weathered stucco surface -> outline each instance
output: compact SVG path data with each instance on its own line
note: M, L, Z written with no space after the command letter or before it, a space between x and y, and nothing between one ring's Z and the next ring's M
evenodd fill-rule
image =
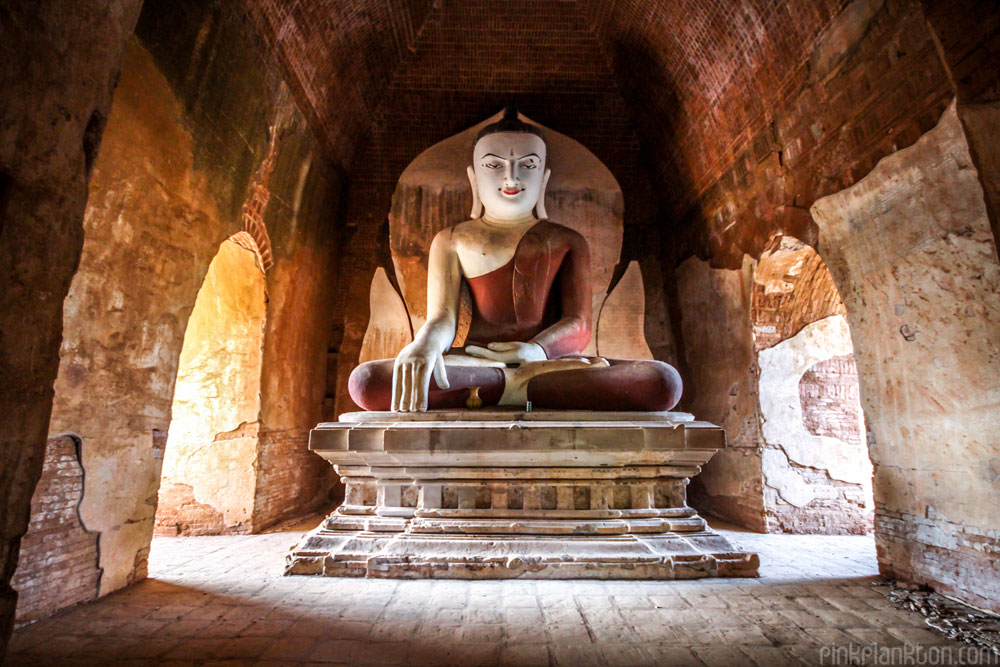
M331 300L335 292L336 238L333 228L336 212L336 197L340 190L338 181L320 159L314 159L318 148L301 119L296 126L297 136L288 138L287 158L294 167L282 173L299 174L299 165L313 161L300 201L296 202L280 181L272 183L277 195L267 213L276 247L275 267L268 271L268 297L261 384L261 428L258 447L258 471L254 515L254 532L289 517L298 515L326 502L330 487L337 482L329 466L308 449L308 433L323 417L328 338L332 325Z
M806 428L799 389L802 376L815 364L837 356L849 355L853 351L847 321L843 316L837 315L807 325L796 335L760 352L758 356L761 430L763 438L762 465L765 487L765 506L778 524L800 529L812 522L783 515L788 514L807 514L813 504L821 518L814 523L824 532L866 532L869 526L865 515L872 510L866 499L870 497L872 468L864 442L849 442L838 438L812 434ZM791 512L776 506L782 501L795 507Z
M694 503L707 511L756 530L764 530L759 424L757 414L757 386L754 364L753 339L750 326L750 299L753 280L753 261L746 257L741 270L713 269L707 263L696 258L690 258L679 266L676 272L684 355L681 372L686 387L679 407L701 419L723 426L729 446L716 454L692 484L691 494Z
M225 241L211 263L186 328L172 404L172 414L163 461L155 530L160 534L217 534L223 532L250 532L257 472L257 421L260 411L260 389L263 334L266 308L265 279L254 254L231 241ZM186 508L171 499L183 496L186 489L195 505ZM194 508L207 507L203 513Z
M103 146L95 165L85 221L85 245L79 268L64 304L65 328L50 431L79 433L87 487L80 513L86 527L100 533L101 593L109 592L145 575L145 563L152 526L162 455L170 420L170 404L186 323L212 254L226 234L226 223L203 173L194 168L192 139L181 123L183 110L148 53L134 40L129 43ZM92 403L100 395L114 407L114 417Z
M254 531L325 497L330 475L308 453L305 434L321 415L336 237L332 232L340 186L288 93L239 18L200 3L149 3L145 4L135 38L130 41L104 145L96 163L86 215L84 253L64 308L65 330L51 431L79 433L87 485L80 511L85 527L99 534L101 595L145 576L164 451L170 426L174 384L188 319L210 263L223 241L239 231L244 247L259 243L260 262L271 267L267 274L267 308L260 374L261 408L240 431L243 418L219 438L233 437L243 452L233 459L213 463L248 476L247 462L255 458L259 465L255 488L247 488ZM237 511L218 495L205 509L223 515ZM207 47L194 53L176 50L187 39Z
M871 467L864 438L864 424L857 396L857 378L849 332L842 315L846 310L828 269L815 248L787 235L773 238L755 266L751 316L760 372L759 389L763 435L765 521L769 531L804 533L868 533L872 525Z
M79 259L83 238L82 223L90 174L110 108L125 39L134 27L140 3L136 0L107 0L89 3L57 0L44 4L2 1L0 10L0 86L5 100L0 107L0 358L0 544L0 660L4 652L14 617L16 594L8 583L16 567L19 540L28 527L31 495L42 468L62 331L63 301Z
M891 575L926 582L982 605L1000 609L1000 537L994 513L1000 502L1000 325L1000 271L981 186L953 105L944 113L938 126L912 146L883 159L869 175L845 191L817 200L811 211L820 229L820 247L844 299L854 341L864 405L871 433L870 453L875 467L876 532L881 569Z

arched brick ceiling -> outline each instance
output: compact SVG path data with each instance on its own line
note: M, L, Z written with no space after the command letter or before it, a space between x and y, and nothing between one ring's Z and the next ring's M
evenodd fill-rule
M353 187L391 194L400 173L422 150L496 113L508 102L515 101L524 114L585 144L611 169L625 190L635 187L638 144L612 72L587 18L575 2L539 2L535 0L511 0L501 3L490 0L439 2L429 15L412 48L396 70L352 170Z
M284 64L300 102L337 163L352 175L348 225L365 224L350 215L385 216L393 180L421 150L497 111L508 100L515 99L525 114L584 143L614 171L626 196L626 223L673 222L696 215L707 223L701 242L737 262L740 252L759 250L786 211L797 212L797 225L809 224L803 211L816 196L844 187L868 171L878 158L909 143L932 126L951 92L917 0L550 0L243 0L251 16Z
M816 38L849 2L843 0L588 0L589 10L639 130L645 151L659 158L650 160L661 183L683 185L691 198L704 192L733 162L808 77L808 64ZM666 171L678 167L686 172L681 175Z
M430 0L244 0L243 4L252 22L282 63L300 106L333 160L340 168L348 165L361 139L366 135L373 115L381 100L392 73L409 50L431 6Z

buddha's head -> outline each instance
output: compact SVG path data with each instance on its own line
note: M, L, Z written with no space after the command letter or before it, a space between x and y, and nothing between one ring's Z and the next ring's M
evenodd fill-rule
M505 110L502 120L486 126L477 134L473 151L473 164L467 169L474 193L472 218L479 217L484 207L486 216L495 221L518 221L529 217L537 210L537 218L545 218L544 193L549 174L546 164L546 145L540 129L519 119L516 108L511 104Z

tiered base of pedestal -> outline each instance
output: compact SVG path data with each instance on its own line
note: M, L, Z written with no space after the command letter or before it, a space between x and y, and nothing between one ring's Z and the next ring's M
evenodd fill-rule
M722 430L681 413L582 413L491 410L434 412L411 415L388 413L350 413L336 423L319 425L311 434L310 447L333 463L347 487L345 503L289 553L286 573L408 578L548 578L659 579L757 575L758 556L736 550L725 538L713 532L685 501L686 483L725 441Z

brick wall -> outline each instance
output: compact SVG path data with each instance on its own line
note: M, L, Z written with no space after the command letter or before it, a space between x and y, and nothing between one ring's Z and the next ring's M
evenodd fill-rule
M235 532L227 529L223 514L209 504L200 503L196 500L192 486L187 484L161 482L158 497L158 502L153 533L154 537L166 537L227 534ZM239 532L250 532L247 525L247 529Z
M21 558L11 585L19 592L17 619L19 623L35 620L56 610L97 596L101 572L98 566L98 533L88 531L81 521L79 506L83 495L84 473L80 460L80 441L71 436L56 436L48 438L42 474L31 501L31 519L28 530L21 543Z
M861 446L864 442L857 368L853 355L845 355L832 358L814 365L803 375L799 385L803 419L807 429L811 434L832 437Z
M681 253L709 254L715 266L739 267L743 252L757 256L775 232L784 231L811 243L817 239L807 208L817 197L837 191L859 180L883 157L914 142L935 124L954 92L919 3L914 0L859 1L823 0L712 3L658 0L592 1L594 24L614 68L641 141L657 186L671 193L664 216L685 242L676 244Z
M810 247L789 237L776 237L770 244L757 266L752 297L752 310L754 345L756 351L768 348L795 335L808 324L833 315L844 315L845 308L830 274L818 253Z
M396 0L364 0L349 3L324 1L298 2L294 0L243 0L243 8L256 26L268 47L279 59L310 125L323 143L330 158L343 169L349 166L385 93L385 87L401 59L411 52L415 38L431 6L431 0L400 2Z
M834 479L824 471L797 466L797 471L811 485L824 488L827 496L813 500L806 508L800 508L783 501L776 491L765 486L765 501L768 531L798 533L840 534L844 533L865 534L872 531L874 506L870 488ZM799 392L805 428L812 434L836 438L855 447L867 449L862 420L857 369L853 355L842 355L814 364L802 377L799 384Z
M292 429L285 431L262 431L260 435L257 489L254 502L253 530L259 531L285 519L300 515L329 502L328 493L334 476L332 467L324 460L308 449L308 429Z

